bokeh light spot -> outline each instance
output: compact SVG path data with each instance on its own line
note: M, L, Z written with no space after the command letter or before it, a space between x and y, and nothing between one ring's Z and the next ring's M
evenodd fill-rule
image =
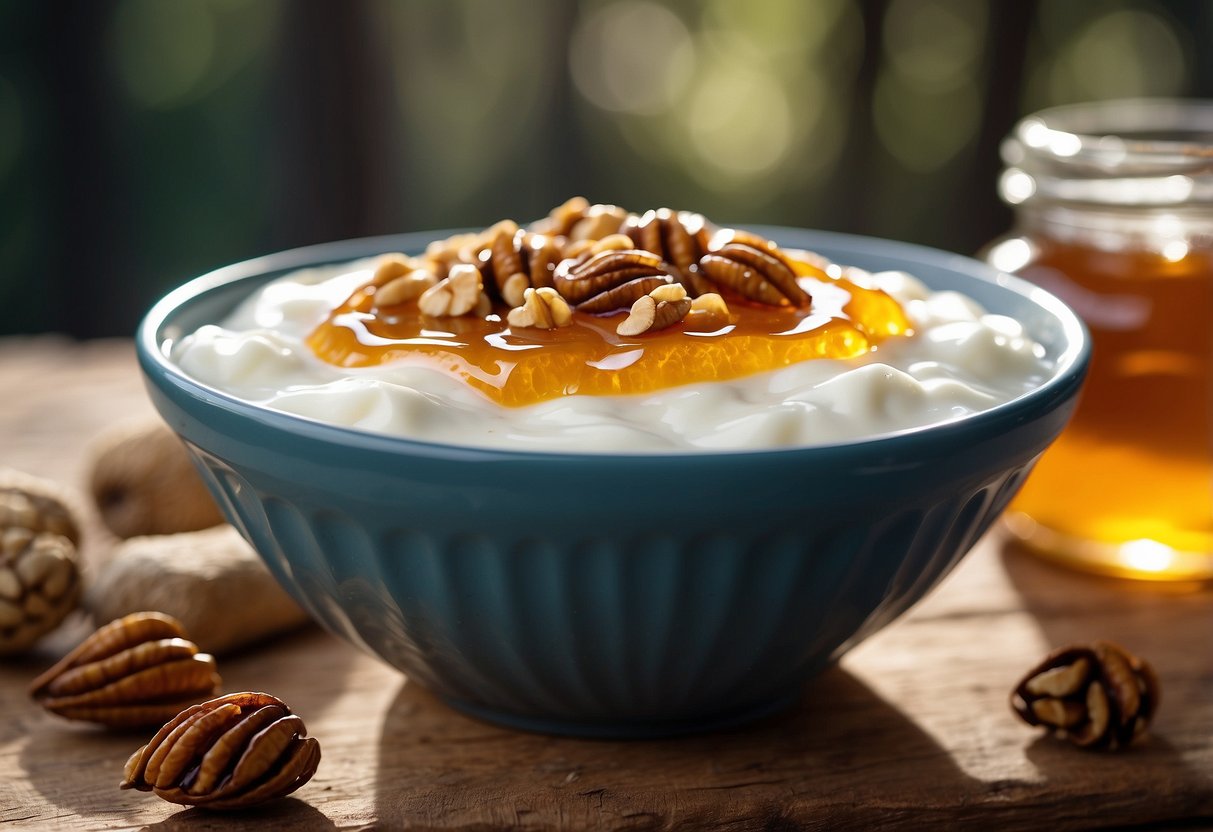
M113 21L113 56L119 81L130 97L139 105L155 109L169 109L185 101L205 77L212 61L215 44L215 26L210 7L205 0L123 0L116 9Z
M683 92L695 71L695 51L688 29L682 21L668 9L646 0L623 0L597 9L589 14L574 33L570 53L570 68L575 86L586 99L604 110L636 114L656 114L668 110Z
M1054 102L1145 96L1177 95L1183 91L1187 73L1187 58L1184 44L1170 23L1160 15L1142 10L1118 10L1097 17L1080 30L1062 49L1048 76L1049 95Z
M977 132L981 110L981 101L975 82L970 78L946 94L921 94L907 87L903 79L895 73L886 70L878 77L872 106L876 131L884 147L907 169L924 174L939 169L971 142Z
M895 0L890 7L883 26L883 42L892 68L915 88L925 90L949 89L957 85L977 63L981 55L986 21L986 4L962 0Z
M782 86L773 78L753 67L742 64L716 63L702 78L691 98L688 126L692 145L701 161L725 176L747 178L764 172L778 165L788 153L791 141L791 118L789 101Z

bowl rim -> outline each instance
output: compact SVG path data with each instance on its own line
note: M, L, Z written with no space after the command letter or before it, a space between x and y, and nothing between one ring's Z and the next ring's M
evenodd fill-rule
M738 457L866 451L877 453L914 439L958 434L987 435L996 427L1010 428L1063 403L1079 389L1087 371L1091 353L1090 334L1078 315L1055 295L1023 279L966 256L914 243L840 232L771 225L744 226L777 241L781 233L808 234L821 238L822 247L863 248L877 254L955 271L1017 295L1042 308L1060 322L1066 340L1052 376L1040 386L990 408L955 419L848 440L766 448L678 448L640 451L540 450L445 443L371 431L355 427L334 424L250 402L192 378L169 359L165 345L173 342L162 335L173 315L193 300L233 283L269 274L357 260L385 252L421 250L431 241L466 229L446 229L353 238L287 249L219 267L190 280L169 291L148 310L136 330L135 351L147 384L170 387L204 405L232 413L272 430L289 432L310 440L347 446L352 444L370 451L482 461L535 460L553 461L610 459L635 462L647 460Z

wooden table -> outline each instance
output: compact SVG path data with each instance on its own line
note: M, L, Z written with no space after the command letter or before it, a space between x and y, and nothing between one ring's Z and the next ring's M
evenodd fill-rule
M941 588L905 618L866 642L811 685L794 711L742 730L662 742L579 741L511 732L458 715L395 672L315 629L220 662L227 690L266 689L290 702L322 744L324 757L315 779L290 800L236 817L184 809L116 788L125 758L146 739L142 734L118 735L64 722L41 712L24 695L29 679L82 632L80 622L42 647L40 654L0 663L0 822L16 829L182 829L291 828L294 832L371 827L431 829L557 828L766 830L907 828L1066 829L1176 825L1213 829L1213 587L1149 585L1088 577L1056 569L1011 548L994 535L983 541ZM128 342L73 343L51 338L0 341L0 462L77 485L83 482L88 438L110 423L149 412ZM1118 755L1081 752L1019 724L1008 709L1007 692L1019 675L1053 645L1095 638L1114 639L1153 661L1163 681L1163 702L1149 743ZM102 559L107 540L90 517L85 558Z

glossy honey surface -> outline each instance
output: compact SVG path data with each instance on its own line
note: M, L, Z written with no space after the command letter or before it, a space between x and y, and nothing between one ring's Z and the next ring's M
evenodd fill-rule
M382 309L375 308L373 283L360 288L308 337L308 345L321 359L336 365L351 368L413 362L436 368L462 380L501 406L524 406L567 395L601 395L643 393L689 383L726 380L775 369L812 358L849 358L864 354L885 338L909 333L909 323L897 302L883 292L857 286L833 267L828 272L811 263L795 261L801 284L814 299L809 308L765 306L730 297L728 321L695 312L673 327L635 337L619 336L615 330L628 312L599 316L576 312L572 325L548 331L531 328L510 330L503 307L486 316L431 318L421 315L415 302Z
M1105 250L1037 235L1032 240L1034 257L1019 273L1065 299L1084 319L1093 334L1093 357L1086 386L1073 422L1041 460L1012 507L1021 515L1013 527L1026 537L1094 568L1137 577L1195 577L1213 573L1213 270L1213 249Z

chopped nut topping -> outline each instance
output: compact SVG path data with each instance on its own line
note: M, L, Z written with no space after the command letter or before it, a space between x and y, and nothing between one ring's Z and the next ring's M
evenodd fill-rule
M605 251L633 249L635 247L632 239L625 234L619 233L615 233L602 238L593 243L589 251L592 254L597 254Z
M729 319L730 311L722 296L717 293L709 292L694 298L692 304L692 313L701 314L725 321Z
M520 307L525 301L525 292L530 291L530 282L527 276L521 273L515 273L502 282L500 289L503 300L511 307Z
M571 198L551 211L548 217L533 224L533 230L539 233L566 237L570 234L574 225L584 217L590 206L589 202L583 197L577 196Z
M549 287L536 289L529 288L525 290L523 304L508 313L507 322L511 328L528 328L553 329L569 325L572 319L572 312L567 303L556 290Z
M619 232L628 218L628 212L620 207L612 205L593 205L588 208L583 218L575 223L568 234L570 241L589 240L596 241Z
M575 260L579 260L593 253L597 241L585 240L582 240L570 243L565 248L564 254L566 259Z
M1159 701L1158 682L1149 664L1108 641L1089 645L1078 645L1054 651L1023 678L1012 694L1011 705L1028 724L1047 726L1059 736L1081 747L1113 750L1126 746L1145 732Z
M692 302L680 284L669 284L655 288L652 292L635 301L631 307L629 315L617 328L617 334L628 337L636 336L649 332L664 329L684 319L690 311Z
M422 265L439 279L447 277L451 267L458 263L475 264L478 258L478 253L485 243L483 233L464 233L430 243L422 259Z
M456 264L451 269L448 276L421 294L417 304L422 313L433 317L460 316L468 313L476 309L482 294L482 279L480 271L474 266L466 264Z
M422 269L418 269L400 275L391 279L386 283L381 285L374 295L375 306L380 308L397 305L415 300L438 282L436 277L429 271Z
M391 253L382 256L372 278L372 283L376 286L383 286L393 280L411 272L417 267L411 259L401 253Z

